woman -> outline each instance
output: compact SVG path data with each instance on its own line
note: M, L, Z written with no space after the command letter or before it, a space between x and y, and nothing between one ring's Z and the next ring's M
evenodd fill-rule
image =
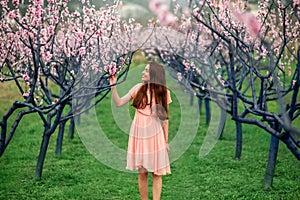
M133 170L138 170L138 182L140 194L142 200L148 199L148 172L152 172L153 182L153 186L152 191L154 200L160 199L162 187L162 175L171 174L168 153L168 105L171 101L170 93L167 89L166 84L165 72L163 66L155 62L149 62L146 66L142 74L142 79L143 83L138 84L131 89L124 97L120 98L118 94L115 86L112 86L112 97L116 106L121 106L133 99L132 105L137 109L131 126L129 140L128 140L127 163L126 169ZM111 85L116 83L116 76L112 76L110 80Z

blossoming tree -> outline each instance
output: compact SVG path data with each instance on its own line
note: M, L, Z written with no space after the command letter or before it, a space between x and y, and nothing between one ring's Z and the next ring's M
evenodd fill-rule
M279 140L286 144L295 157L300 161L300 132L298 127L300 112L299 92L300 80L300 52L299 48L300 28L300 6L299 1L258 1L258 10L256 14L248 12L248 1L211 0L197 1L189 1L188 6L184 6L179 3L175 3L173 12L165 6L164 1L154 0L150 6L157 14L162 24L170 26L186 34L187 40L194 41L194 47L195 54L191 55L179 54L171 49L167 51L157 51L158 56L170 67L177 71L177 77L173 76L188 90L201 98L208 99L215 102L232 117L236 124L236 158L240 159L242 148L242 123L255 125L271 134L271 140L268 164L265 179L264 187L268 189L271 185L276 161Z
M0 78L2 82L14 82L23 99L15 102L4 115L1 121L0 155L2 155L10 141L23 116L33 113L37 113L44 126L44 132L36 169L36 178L41 178L43 165L50 137L59 126L59 132L57 140L57 154L60 154L65 124L70 118L71 124L70 130L74 130L74 121L73 117L78 116L91 108L101 101L109 92L108 76L123 69L120 75L126 75L132 54L127 50L130 42L129 35L123 42L119 34L126 34L136 27L133 22L121 21L116 11L118 4L107 5L97 9L87 1L82 1L81 8L70 12L68 0L49 1L37 0L30 1L26 7L21 9L18 0L13 0L10 5L8 1L1 1L0 42ZM17 115L12 127L8 129L8 120L16 113Z

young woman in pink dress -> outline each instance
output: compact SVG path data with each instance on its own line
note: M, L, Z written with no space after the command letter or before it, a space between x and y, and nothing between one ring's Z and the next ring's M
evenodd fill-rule
M162 175L171 174L168 153L168 105L171 101L170 93L166 86L165 72L163 66L155 62L149 62L146 66L142 74L142 83L135 85L126 95L121 98L119 96L116 87L112 85L112 97L116 106L121 106L133 100L132 107L133 105L136 109L135 115L132 123L128 142L127 161L127 165L126 169L133 170L138 170L138 182L140 194L142 200L148 199L148 172L152 172L153 186L152 191L154 200L160 199L162 187ZM110 78L110 84L115 84L117 80L115 75Z

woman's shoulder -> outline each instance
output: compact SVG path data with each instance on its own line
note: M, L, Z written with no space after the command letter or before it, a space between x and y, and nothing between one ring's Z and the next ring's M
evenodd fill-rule
M138 83L132 87L132 90L134 90L139 88L144 84L142 83Z
M132 98L133 97L134 98L135 97L137 92L139 89L143 84L144 83L138 83L132 87L129 92Z
M139 82L141 83L138 83L135 85L136 87L141 86L145 83Z

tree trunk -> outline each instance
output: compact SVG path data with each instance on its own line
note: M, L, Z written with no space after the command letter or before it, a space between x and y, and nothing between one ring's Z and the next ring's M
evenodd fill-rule
M205 101L205 105L206 119L206 124L208 125L210 121L211 116L210 109L210 101L207 99L203 100Z
M43 139L41 144L40 151L37 163L36 170L36 179L41 179L42 175L43 166L45 159L49 143L50 138L51 136L54 132L59 124L59 121L61 117L62 112L64 108L65 104L61 104L57 110L57 112L56 113L52 113L48 115L47 121L44 121L44 130ZM56 116L52 126L51 125L51 119L55 116ZM42 115L40 112L39 114L42 116Z
M225 126L226 120L226 112L225 110L221 108L221 113L220 118L219 129L218 127L219 138L222 139L223 135L223 131Z
M70 124L69 128L68 139L73 139L74 137L74 132L75 124L73 116L70 120Z
M266 190L271 189L272 185L273 178L276 164L277 156L278 152L279 140L277 137L272 135L271 137L269 151L268 161L266 170L265 175L263 186L263 189Z
M50 134L46 134L48 133L45 131L43 137L42 144L41 142L40 152L39 154L37 163L36 168L36 179L39 180L40 180L42 175L43 165L45 160L46 154L47 151L50 138Z
M59 130L57 138L56 149L56 156L60 156L62 151L63 137L64 137L65 125L67 121L63 121L65 122L60 123Z
M1 121L1 129L0 144L0 157L1 157L5 150L5 143L6 135L7 127L6 122Z
M242 148L242 124L240 122L236 121L235 124L236 122L236 146L235 159L239 159L241 158Z

